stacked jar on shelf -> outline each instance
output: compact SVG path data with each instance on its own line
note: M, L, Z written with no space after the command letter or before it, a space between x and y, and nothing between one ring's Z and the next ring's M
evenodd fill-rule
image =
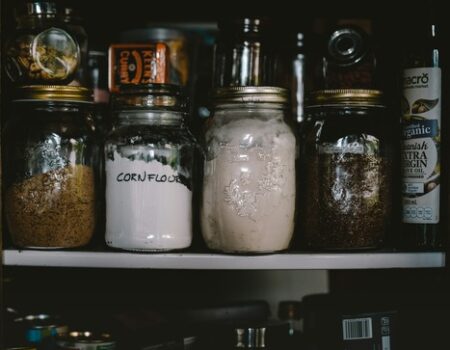
M90 90L81 86L87 45L87 38L82 28L72 23L66 11L56 7L55 2L28 2L17 10L17 29L6 44L6 72L14 91L11 111L4 132L5 137L4 160L4 204L7 224L13 243L22 248L54 249L79 247L89 243L95 230L97 209L95 160L98 150L94 141L94 129L91 112L92 99Z

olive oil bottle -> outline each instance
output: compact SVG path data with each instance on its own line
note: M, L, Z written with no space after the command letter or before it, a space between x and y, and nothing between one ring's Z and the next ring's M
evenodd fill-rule
M402 245L408 249L429 250L440 249L443 244L443 206L445 179L442 173L444 156L442 138L442 85L441 54L438 27L430 1L430 16L421 17L421 22L407 27L406 49L404 55L402 83L402 193Z

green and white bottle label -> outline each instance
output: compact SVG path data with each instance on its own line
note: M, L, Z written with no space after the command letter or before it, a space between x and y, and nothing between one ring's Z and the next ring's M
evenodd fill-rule
M403 222L414 224L435 224L439 222L440 193L441 125L441 68L417 68L404 70L403 80L402 121L403 140L402 157L403 185Z

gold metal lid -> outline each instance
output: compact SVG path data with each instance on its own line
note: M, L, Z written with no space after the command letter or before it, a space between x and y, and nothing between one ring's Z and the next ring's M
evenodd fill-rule
M238 86L234 87L217 88L214 98L216 105L222 104L245 103L266 103L287 104L289 100L288 90L280 87L258 86Z
M358 89L335 89L333 90L319 90L311 93L307 101L307 106L330 105L339 105L362 106L384 106L383 101L383 94L381 90Z
M91 90L83 87L71 86L47 85L32 85L28 86L24 86L17 89L15 101L33 101L37 100L44 101L59 101L76 102L89 103L93 102L92 94Z

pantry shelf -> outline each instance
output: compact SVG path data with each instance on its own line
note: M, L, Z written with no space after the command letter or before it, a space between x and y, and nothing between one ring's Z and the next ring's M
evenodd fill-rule
M7 266L73 267L84 268L115 268L148 269L223 270L286 270L317 269L321 270L330 269L378 269L401 268L437 268L445 266L445 253L441 252L375 252L353 253L290 253L255 256L237 256L218 254L189 253L150 254L104 251L100 252L84 251L40 251L7 249L3 251L3 263Z

